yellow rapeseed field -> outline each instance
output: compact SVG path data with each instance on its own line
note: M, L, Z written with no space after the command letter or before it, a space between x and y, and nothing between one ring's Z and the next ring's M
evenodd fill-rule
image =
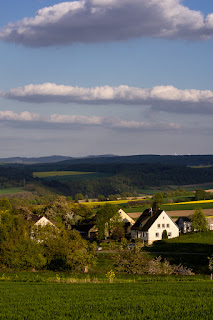
M170 205L170 206L174 205L189 204L199 204L208 203L212 203L213 201L213 199L209 200L205 200L195 201L182 202L176 203L168 203L165 205Z

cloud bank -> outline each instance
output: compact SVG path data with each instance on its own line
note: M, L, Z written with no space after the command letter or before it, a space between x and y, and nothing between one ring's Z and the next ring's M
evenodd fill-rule
M23 129L24 123L34 123L39 130L41 125L46 127L46 128L55 126L56 128L61 129L71 128L73 126L92 126L119 129L145 130L165 131L172 130L178 130L182 127L179 124L171 122L167 123L163 122L153 123L149 122L131 121L113 118L93 116L71 115L53 114L44 116L39 114L32 113L25 111L20 113L16 113L12 111L0 111L0 122L6 122L15 123L15 125L20 124Z
M89 43L128 40L134 38L147 37L171 39L181 38L184 39L206 39L213 36L213 12L205 17L201 12L192 10L182 4L180 0L79 0L81 1L64 2L40 9L34 17L26 18L14 24L10 23L0 31L0 39L9 42L13 42L27 46L36 47L68 45L78 42L83 43Z
M53 83L45 83L37 85L32 84L12 89L7 92L0 91L0 96L9 99L13 99L18 101L40 103L50 102L65 103L95 104L99 105L116 104L149 106L151 110L178 113L213 114L213 91L209 90L183 89L185 90L178 89L172 86L157 86L147 89L127 86L123 85L116 87L106 86L91 88L76 87L60 85Z

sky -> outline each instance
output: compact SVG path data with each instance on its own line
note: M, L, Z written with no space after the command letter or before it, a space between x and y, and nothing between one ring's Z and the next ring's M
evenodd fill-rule
M25 156L43 156L57 154L77 157L82 156L104 154L130 155L137 154L212 154L213 140L213 65L212 61L213 45L213 0L84 0L72 1L36 0L7 0L0 3L0 147L0 157Z

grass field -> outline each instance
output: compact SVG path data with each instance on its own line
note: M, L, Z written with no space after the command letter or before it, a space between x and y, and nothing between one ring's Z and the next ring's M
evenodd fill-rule
M207 231L209 232L193 233L184 235L180 235L180 237L159 241L156 242L151 246L144 249L150 253L154 252L156 257L160 255L164 258L166 258L173 263L177 265L182 264L188 267L193 269L196 273L208 273L208 259L213 253L213 231Z
M26 319L43 320L63 319L82 320L89 319L98 320L113 319L111 320L148 319L175 319L212 319L213 307L213 283L209 281L172 281L172 277L170 281L147 281L131 283L42 283L1 282L0 309L0 319L7 320L13 319L20 320Z
M174 211L189 210L193 210L199 207L199 208L206 209L212 209L213 207L213 200L205 200L201 201L195 201L179 203L163 204L159 207L163 210L168 211ZM125 208L124 209L126 213L142 212L148 207L146 206L137 206L139 207Z
M111 176L111 174L110 173L94 172L71 171L53 171L51 172L34 172L33 175L34 178L38 177L39 178L47 180L54 180L66 183L66 182L73 181L90 180L92 180L104 178Z
M182 252L195 253L204 253L213 254L213 233L212 231L208 231L206 232L200 232L180 235L179 237L156 242L156 243L152 245L151 249L155 251L173 252L184 253Z
M41 178L51 177L60 176L65 176L69 175L67 176L78 175L83 175L92 174L95 172L87 172L71 171L50 171L48 172L33 172L33 177L36 178L36 177Z
M9 194L16 193L20 193L27 192L21 188L17 188L19 187L15 188L8 188L0 189L0 194Z

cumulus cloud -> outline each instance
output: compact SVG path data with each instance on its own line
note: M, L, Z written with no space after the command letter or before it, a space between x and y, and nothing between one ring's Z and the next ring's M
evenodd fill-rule
M12 111L0 111L0 122L13 122L17 127L17 123L20 123L22 128L24 124L27 124L27 128L33 124L34 128L46 127L46 128L55 126L59 129L63 129L70 128L73 126L83 126L81 127L90 126L103 127L107 128L118 129L147 130L163 131L172 130L177 130L181 128L180 124L169 122L170 123L160 122L150 122L130 121L114 118L102 117L94 116L72 115L53 114L49 115L41 115L25 111L21 113L16 113Z
M213 91L209 90L183 89L185 90L178 89L172 86L156 86L152 88L140 88L123 85L116 87L104 86L92 88L74 87L70 86L58 85L54 83L43 83L45 84L36 85L32 84L12 89L7 92L1 92L0 96L10 99L26 102L42 103L49 102L70 103L93 104L117 104L149 106L153 110L180 113L196 113L200 114L206 113L213 114Z
M27 46L36 47L63 45L67 45L78 42L85 43L89 43L126 40L134 38L147 37L171 39L175 38L192 39L204 39L212 37L213 33L213 12L205 17L201 12L192 10L182 4L182 0L80 0L76 1L64 2L40 9L34 17L26 18L16 23L10 23L0 31L0 39L9 42L13 42Z
M0 121L6 120L9 121L38 121L40 118L41 117L37 114L26 111L19 113L15 113L12 111L0 111Z

